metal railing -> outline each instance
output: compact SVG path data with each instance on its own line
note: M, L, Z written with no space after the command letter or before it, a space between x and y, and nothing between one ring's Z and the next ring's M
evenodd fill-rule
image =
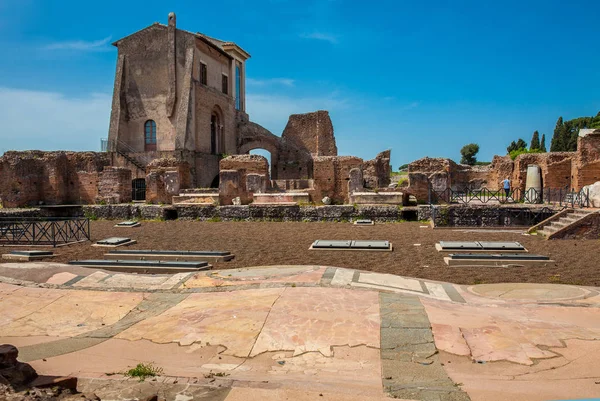
M135 149L126 143L122 141L112 139L114 140L106 140L106 147L107 151L114 151L120 154L126 158L139 165L140 168L145 168L153 159L152 157L140 151Z
M459 207L449 208L436 206L432 206L432 220L435 227L530 227L539 223L555 214L557 210L547 207L536 208L520 207L473 208L467 207Z
M0 245L50 245L54 247L58 245L90 240L90 221L86 218L74 218L70 219L58 218L31 218L0 218Z
M430 184L428 196L429 204L488 204L492 203L503 204L516 204L520 203L556 205L560 207L577 207L581 208L590 207L589 189L583 189L579 191L573 191L566 188L545 188L541 190L537 190L532 188L525 190L518 188L509 191L508 196L505 190L492 190L485 188L475 189L465 188L460 190L449 188L442 190L434 190Z

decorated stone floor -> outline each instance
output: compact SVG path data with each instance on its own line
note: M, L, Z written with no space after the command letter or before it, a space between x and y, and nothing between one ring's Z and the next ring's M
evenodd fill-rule
M52 263L1 264L4 276L0 277L0 342L19 346L19 359L30 363L40 374L78 376L82 386L104 399L123 400L159 392L184 400L247 400L304 399L374 400L392 397L410 400L554 400L592 397L600 395L600 297L598 288L547 284L486 284L467 286L327 266L270 266L165 275L134 275L79 268ZM151 362L164 370L160 377L140 383L120 374L140 362Z

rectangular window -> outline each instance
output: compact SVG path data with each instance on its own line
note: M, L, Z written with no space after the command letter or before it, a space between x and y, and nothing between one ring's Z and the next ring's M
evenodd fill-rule
M202 63L200 63L200 83L204 85L207 85L207 68L206 64Z
M235 80L236 92L236 97L235 102L236 110L241 110L241 95L242 97L241 90L241 69L239 64L236 64L236 75Z
M222 75L222 91L224 94L228 94L228 76L224 75Z

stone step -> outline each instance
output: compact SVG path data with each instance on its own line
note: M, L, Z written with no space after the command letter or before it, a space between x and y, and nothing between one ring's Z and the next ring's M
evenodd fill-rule
M545 228L537 233L541 234L545 236L549 236L551 234L555 233L557 230L550 227L543 227Z
M557 229L557 230L568 226L571 223L563 222L559 221L555 221L551 223L548 227Z
M583 209L575 209L572 214L576 216L584 216L588 215L594 211L591 211Z

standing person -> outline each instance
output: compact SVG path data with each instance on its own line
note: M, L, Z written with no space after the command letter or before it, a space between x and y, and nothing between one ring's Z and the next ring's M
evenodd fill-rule
M508 200L510 192L511 187L510 186L510 181L508 177L503 180L503 186L505 193L506 199Z

